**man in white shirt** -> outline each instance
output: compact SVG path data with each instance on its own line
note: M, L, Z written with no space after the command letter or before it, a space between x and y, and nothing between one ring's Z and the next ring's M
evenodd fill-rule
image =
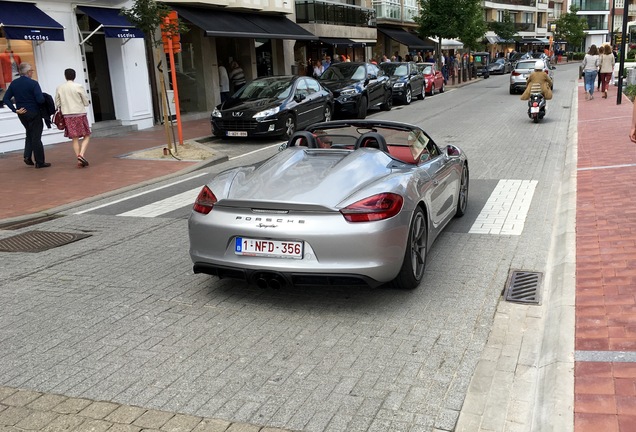
M229 98L230 94L230 83L228 74L226 69L222 64L218 68L219 73L220 89L221 103L225 102Z

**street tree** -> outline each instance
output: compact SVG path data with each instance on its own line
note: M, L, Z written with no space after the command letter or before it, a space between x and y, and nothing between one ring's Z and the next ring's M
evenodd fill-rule
M588 27L587 21L584 16L577 15L578 9L575 5L571 5L568 13L562 15L554 21L555 28L554 35L557 40L566 41L571 50L575 49L582 50L581 48L586 36L585 31Z
M505 10L503 13L502 21L496 21L490 22L488 26L490 30L494 32L500 39L505 40L510 40L517 34L515 27L508 10Z
M168 69L161 66L165 60L165 55L160 48L163 44L162 33L176 36L189 31L189 29L180 19L172 20L168 17L172 11L166 4L156 2L155 0L134 0L132 7L130 9L122 8L120 13L128 19L134 26L143 31L146 44L154 49L154 59L159 61L157 67L159 74L158 92L161 96L164 115L164 124L166 131L168 148L172 154L172 142L168 128L168 110L167 91L163 71ZM151 82L156 83L154 71L150 70Z
M161 34L158 30L163 29L168 32L174 34L181 34L189 31L188 27L180 20L166 24L165 21L171 11L170 7L163 3L158 3L154 0L134 0L133 5L130 9L124 8L121 9L121 15L125 16L129 21L139 29L143 31L147 42L150 42L151 46L157 47L162 44Z
M485 21L483 9L481 1L466 1L464 6L465 22L460 28L459 39L471 50L478 50L481 45L487 29L487 25Z
M481 40L485 34L486 28L481 4L481 0L419 0L421 14L414 19L418 25L418 34L422 37L433 37L438 39L440 46L443 38L451 39L458 38L469 48L477 48L477 39Z

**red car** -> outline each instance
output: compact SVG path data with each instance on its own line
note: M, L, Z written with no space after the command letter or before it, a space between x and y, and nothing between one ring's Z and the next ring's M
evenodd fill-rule
M437 64L433 63L418 63L417 65L420 73L424 76L426 84L426 95L433 95L436 93L443 93L445 89L444 76L443 78L442 72L438 69Z

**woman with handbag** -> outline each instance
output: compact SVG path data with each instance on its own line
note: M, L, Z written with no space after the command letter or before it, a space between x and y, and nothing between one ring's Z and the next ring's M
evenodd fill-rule
M56 89L55 104L61 111L64 118L65 128L64 136L72 139L73 149L77 157L77 166L81 168L90 165L84 156L90 139L91 132L86 113L86 108L89 104L83 86L74 82L76 73L74 69L69 68L63 72L67 81ZM78 141L83 138L81 143Z

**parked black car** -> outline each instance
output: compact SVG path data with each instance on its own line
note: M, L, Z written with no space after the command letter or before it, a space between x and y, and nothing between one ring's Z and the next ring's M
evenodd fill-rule
M368 108L378 107L387 111L391 109L393 100L390 80L376 64L361 62L343 62L330 65L319 78L320 83L333 92L335 103L335 113L347 115L362 119L366 117Z
M244 86L228 99L213 110L211 117L212 131L215 136L236 137L279 136L286 140L298 129L302 129L311 124L318 122L331 120L334 107L333 95L314 78L303 76L271 76L258 78Z
M399 100L406 105L410 104L414 95L415 95L421 100L425 98L425 83L424 76L419 71L415 62L388 62L380 64L380 68L389 76L391 81L393 98Z

